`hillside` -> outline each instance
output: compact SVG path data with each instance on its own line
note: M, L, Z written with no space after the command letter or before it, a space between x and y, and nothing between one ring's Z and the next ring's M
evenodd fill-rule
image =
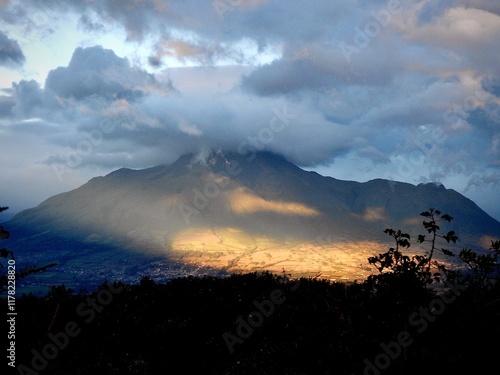
M77 189L49 198L36 207L19 213L6 224L12 234L9 245L23 261L57 261L59 266L43 277L52 282L63 281L75 285L96 274L138 278L145 274L166 278L193 273L248 272L264 270L280 273L283 269L298 276L314 276L321 273L323 277L334 280L364 279L374 270L365 263L367 258L386 249L389 242L383 231L388 227L404 229L415 238L422 231L419 213L431 207L438 207L455 218L451 225L459 237L459 247L479 248L487 245L489 238L500 237L500 224L464 196L439 184L414 185L379 179L363 183L339 180L303 170L278 155L263 153L252 155L214 153L204 160L198 162L193 155L185 155L172 164L140 170L121 169L102 177L96 177ZM422 251L414 241L412 251Z

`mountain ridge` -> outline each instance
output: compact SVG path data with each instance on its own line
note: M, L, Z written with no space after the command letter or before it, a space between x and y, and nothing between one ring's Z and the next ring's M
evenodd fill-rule
M79 266L91 252L96 261L88 263L90 268L103 261L99 246L118 255L122 250L139 262L148 263L147 259L163 260L167 263L187 265L191 268L241 272L269 269L278 273L283 267L298 275L311 275L321 272L331 278L363 278L371 272L366 263L367 257L381 251L391 243L382 231L388 227L410 232L413 238L422 231L419 213L433 206L455 218L450 227L457 232L462 247L482 248L489 238L500 237L500 223L481 210L474 202L455 191L434 183L416 185L381 179L360 182L340 180L302 169L279 155L268 153L244 154L213 152L202 159L192 154L183 155L172 163L137 170L122 168L103 176L93 178L78 188L49 198L36 207L17 214L7 224L12 233L12 249L26 258L42 259L39 249L48 249L50 244L64 244L48 250L51 261L58 261L58 250L65 253L63 265ZM415 243L413 251L422 251Z

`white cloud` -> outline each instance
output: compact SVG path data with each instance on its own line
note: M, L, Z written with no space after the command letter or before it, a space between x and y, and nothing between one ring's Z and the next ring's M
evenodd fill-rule
M180 131L188 135L198 137L202 135L203 133L196 125L188 123L185 119L181 119L178 126Z

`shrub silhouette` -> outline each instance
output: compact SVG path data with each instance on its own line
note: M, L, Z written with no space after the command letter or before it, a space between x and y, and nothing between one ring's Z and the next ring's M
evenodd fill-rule
M499 262L500 250L500 240L493 241L492 239L489 249L489 253L479 254L468 248L462 249L459 254L459 259L463 261L469 268L472 272L472 275L467 275L463 276L463 282L467 282L481 288L486 288L491 287L494 283L500 279L500 266Z
M417 242L421 244L427 242L431 244L430 250L425 255L413 255L411 258L401 252L400 248L409 248L411 244L410 241L411 237L408 233L404 233L400 230L396 231L388 227L384 232L394 239L396 247L392 247L386 252L373 257L368 258L368 262L376 267L380 274L369 277L374 283L378 283L388 278L387 274L394 275L399 279L412 280L423 287L426 284L439 281L442 275L439 271L431 273L431 266L433 265L444 273L448 272L445 265L438 262L433 258L436 252L440 252L446 256L456 256L451 250L442 247L438 247L437 239L442 238L448 243L451 242L456 243L458 238L454 231L450 231L445 234L440 234L440 221L452 222L453 218L447 214L442 214L441 211L430 208L429 211L424 211L420 215L430 220L423 220L423 226L432 237L426 240L426 235L418 235Z

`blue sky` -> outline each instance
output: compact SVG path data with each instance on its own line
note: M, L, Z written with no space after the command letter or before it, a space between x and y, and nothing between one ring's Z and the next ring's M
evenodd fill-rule
M467 196L496 219L500 219L499 189L500 173L500 93L499 72L500 4L497 0L417 1L395 0L385 1L181 0L93 0L0 0L0 204L11 206L11 214L36 205L48 197L80 186L91 178L122 167L141 168L172 162L186 151L204 154L211 149L237 151L241 144L279 153L301 166L335 178L361 181L382 178L413 183L438 182ZM278 112L287 119L285 127L274 132L272 122Z

